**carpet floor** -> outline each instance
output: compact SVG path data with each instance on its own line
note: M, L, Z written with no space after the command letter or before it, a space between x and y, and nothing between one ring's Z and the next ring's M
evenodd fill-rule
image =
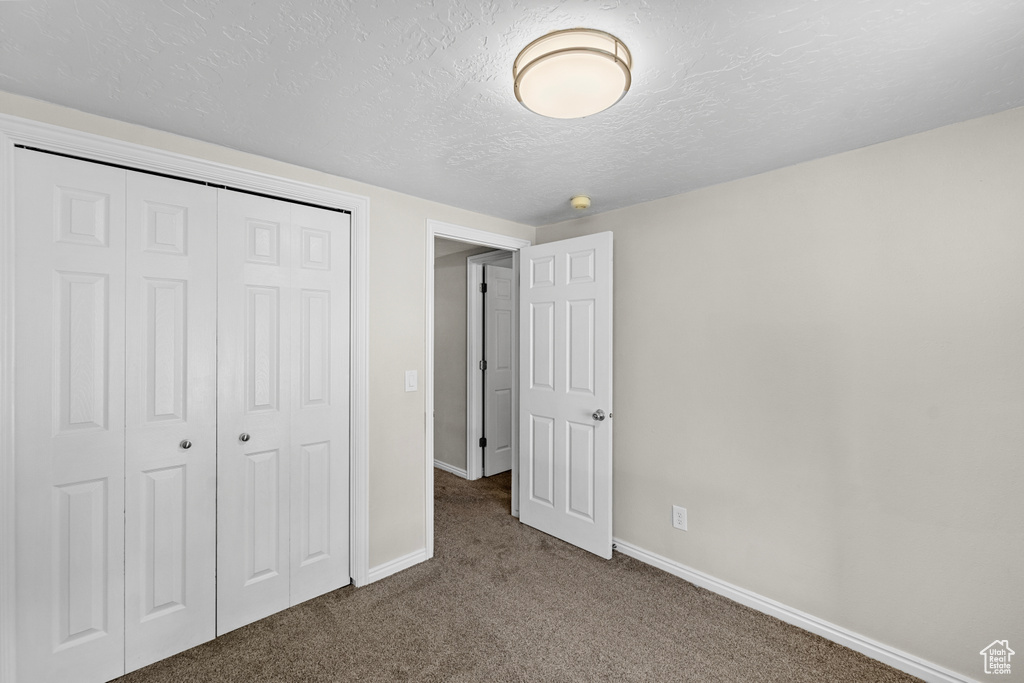
M364 588L347 587L312 600L118 679L122 683L321 683L351 681L553 681L846 682L899 683L919 680L836 644L748 608L618 553L608 562L519 523L510 514L510 479L507 474L471 483L441 470L435 471L435 558Z

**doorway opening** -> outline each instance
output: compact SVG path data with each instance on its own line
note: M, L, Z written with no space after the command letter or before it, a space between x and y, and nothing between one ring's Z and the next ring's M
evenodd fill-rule
M435 407L434 385L435 317L435 237L511 251L515 268L522 270L517 304L523 327L519 352L523 377L511 386L518 392L516 421L523 430L519 445L522 469L512 457L510 501L519 501L520 522L609 560L612 555L612 397L613 233L603 232L534 245L522 240L428 220L426 255L427 350L425 380L426 417L425 538L428 558L433 556L434 531Z
M518 514L517 450L518 446L518 250L531 244L527 241L428 220L427 251L427 319L426 425L427 469L425 499L427 506L427 547L432 556L434 477L434 467L471 480L511 471L511 514ZM502 342L495 334L500 331Z
M513 252L435 237L434 282L434 466L470 480L494 476L511 470L518 434L515 416L518 395L516 283Z

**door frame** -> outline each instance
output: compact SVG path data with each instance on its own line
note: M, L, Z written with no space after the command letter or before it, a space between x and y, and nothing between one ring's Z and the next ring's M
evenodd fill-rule
M483 281L484 265L512 257L514 275L518 278L518 259L515 252L501 250L467 257L467 414L466 471L468 480L475 480L483 477L483 461L481 449L477 444L483 435L483 416L484 390L482 378L479 374L479 361L484 357L484 342L482 333L484 300L479 288ZM513 322L514 332L513 353L514 375L517 379L513 386L513 399L514 411L518 415L518 316ZM518 430L514 429L512 434L514 458L518 457ZM518 500L513 496L512 504L513 514L518 514ZM518 305L518 291L514 291L514 300Z
M424 497L425 519L424 523L425 545L427 559L434 557L434 359L434 239L438 237L477 246L485 246L512 252L514 264L518 268L519 250L531 245L531 241L491 232L469 228L427 218L426 223L425 265L426 282L425 293L426 306L425 335L426 347L424 387L425 397L425 454ZM518 495L518 478L513 476L513 499Z
M368 233L370 201L368 197L134 143L0 113L0 683L15 683L15 529L14 442L15 419L14 270L16 266L14 232L14 148L23 146L130 168L231 187L283 199L346 210L351 213L350 468L350 573L354 586L366 585L369 573L368 478Z

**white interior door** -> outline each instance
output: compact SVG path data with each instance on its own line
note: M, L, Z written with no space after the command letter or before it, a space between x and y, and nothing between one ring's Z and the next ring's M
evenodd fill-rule
M219 201L219 262L218 543L218 635L350 582L348 544L348 299L348 215L222 190Z
M25 682L107 681L124 673L124 417L125 171L21 149L15 151L16 295L16 480L17 679Z
M612 233L608 232L524 248L521 252L520 311L520 521L605 558L612 557L612 276L613 264Z
M487 364L484 373L484 431L486 442L483 454L483 473L485 477L511 470L514 448L513 439L515 363L514 317L516 313L516 291L513 268L484 264L484 276L487 287L484 299L484 356Z
M129 672L211 639L215 636L216 601L216 347L217 189L140 173L127 173L126 412L125 499L125 665Z

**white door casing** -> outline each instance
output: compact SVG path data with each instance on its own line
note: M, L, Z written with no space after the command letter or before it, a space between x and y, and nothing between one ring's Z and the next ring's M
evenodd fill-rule
M520 304L520 520L525 523L609 560L612 552L612 294L612 233L606 232L525 248L521 253Z
M18 425L15 444L17 493L16 556L18 680L40 682L78 680L106 681L124 672L124 532L123 521L124 415L125 171L25 150L16 150L16 242L20 257L16 286L16 342L19 354L15 374Z
M125 533L125 671L131 671L214 638L216 599L216 317L217 219L217 189L141 173L127 173L127 209Z
M484 325L484 343L486 366L484 373L484 402L485 438L483 476L490 476L512 469L513 446L514 402L515 365L514 358L515 344L514 340L517 292L513 269L485 263L484 268L486 283Z
M347 509L348 458L347 335L348 272L347 267L348 216L222 189L219 204L219 267L218 538L218 636L306 599L349 583Z

